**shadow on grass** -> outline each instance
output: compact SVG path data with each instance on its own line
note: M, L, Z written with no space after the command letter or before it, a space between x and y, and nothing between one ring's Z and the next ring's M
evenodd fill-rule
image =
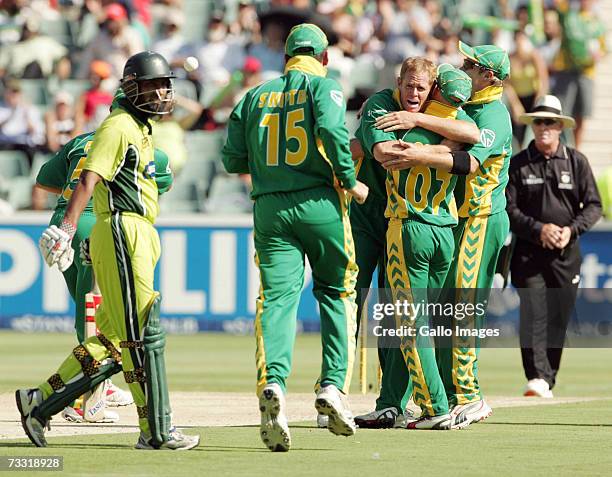
M612 427L612 423L608 424L599 424L577 423L554 423L532 422L486 422L482 423L479 423L479 425L497 425L520 426L546 426L569 427Z

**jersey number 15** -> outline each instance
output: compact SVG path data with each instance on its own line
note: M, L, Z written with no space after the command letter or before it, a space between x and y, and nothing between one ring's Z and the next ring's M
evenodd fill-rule
M296 166L302 163L306 158L308 151L308 142L306 130L297 123L304 122L305 116L304 109L300 108L288 112L286 118L284 136L286 143L285 163L292 166ZM280 136L280 113L266 113L261 120L260 126L267 129L266 140L267 144L266 157L266 164L269 166L278 166L279 162ZM296 139L298 147L294 152L289 149L289 139Z

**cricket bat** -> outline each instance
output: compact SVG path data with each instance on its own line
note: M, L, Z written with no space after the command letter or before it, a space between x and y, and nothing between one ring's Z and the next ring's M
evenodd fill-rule
M89 422L98 422L104 420L104 416L106 393L108 385L106 380L93 390L84 394L82 407L83 411L83 418ZM95 275L92 269L92 287L90 291L85 297L85 308L86 312L85 321L85 339L92 337L97 335L97 327L95 319L96 312L102 300L100 290Z

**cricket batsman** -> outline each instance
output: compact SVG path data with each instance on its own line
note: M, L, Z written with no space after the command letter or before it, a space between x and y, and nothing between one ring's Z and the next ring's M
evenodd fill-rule
M288 451L292 444L285 411L286 381L290 372L296 328L296 315L304 279L304 260L307 255L313 271L313 292L320 306L323 361L315 406L318 412L328 416L328 428L334 435L354 435L355 425L345 397L349 387L355 351L355 284L357 272L351 228L347 208L347 193L361 203L367 198L368 188L356 180L345 121L345 106L343 94L337 82L326 77L328 39L314 24L299 24L291 30L285 44L286 63L284 75L250 90L233 110L228 127L228 137L222 152L225 169L232 173L251 173L253 183L255 259L260 272L261 284L255 320L257 378L257 391L261 416L260 437L271 451Z
M510 74L510 63L506 51L494 45L469 46L460 41L459 49L465 57L462 68L472 80L472 96L463 108L480 129L480 141L466 150L452 151L433 146L416 147L404 143L405 150L397 153L397 157L384 163L385 167L392 170L424 165L466 176L464 181L459 181L455 190L459 220L454 230L455 253L445 286L449 289L458 289L456 302L487 299L492 284L498 257L509 230L509 221L505 208L506 204L505 191L511 154L512 129L508 110L502 102L503 82ZM477 360L479 349L478 339L454 336L452 347L443 348L439 354L438 363L449 403L454 427L463 427L487 418L493 412L483 398L478 381Z
M39 447L46 447L45 430L52 416L78 397L122 369L138 411L140 433L136 449L189 450L199 445L199 436L185 435L172 426L164 360L165 334L159 325L160 295L154 288L154 270L160 254L159 238L154 226L158 211L158 186L155 180L155 167L152 137L152 118L170 113L174 106L173 75L165 58L157 53L146 51L131 56L125 64L121 84L125 97L97 129L76 187L69 201L60 228L47 228L42 240L52 256L48 263L61 264L61 269L67 269L73 256L72 241L77 231L77 223L92 195L96 220L90 235L92 265L104 300L95 315L99 333L75 348L52 376L36 388L16 390L16 400L24 430L32 442Z

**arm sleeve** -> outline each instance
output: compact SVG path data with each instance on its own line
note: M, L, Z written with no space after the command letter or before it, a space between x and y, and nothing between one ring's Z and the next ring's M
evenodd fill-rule
M250 173L248 161L248 150L246 142L246 132L245 127L247 98L251 97L247 93L236 106L229 117L227 138L222 150L222 161L227 172L232 173Z
M169 157L161 150L156 148L154 151L155 173L155 181L157 185L159 195L161 195L168 191L172 185L173 181L173 174L169 164Z
M53 155L51 159L42 166L36 178L36 183L48 187L59 189L63 189L68 179L69 162L68 155L69 151L73 148L74 143L76 139L73 139L66 144L63 148Z
M368 99L364 108L357 134L358 139L361 141L363 149L372 153L374 147L377 143L396 140L397 138L394 132L386 132L375 127L375 119L395 110L390 108L380 92Z
M334 174L344 189L350 189L356 185L356 176L349 144L349 134L345 124L345 107L344 98L341 88L337 82L331 79L323 78L322 80L314 84L312 89L313 103L313 111L315 118L315 133L322 143L327 158L331 162Z
M480 130L480 141L467 149L467 152L471 155L481 164L488 158L496 154L498 150L500 155L508 134L511 134L511 130L507 131L504 127L500 127L501 121L493 112L481 115L476 123Z
M509 218L511 231L520 238L540 245L540 236L543 224L531 217L523 213L518 206L517 201L520 191L521 184L520 173L520 169L510 170L509 181L506 188L507 207L506 208Z
M88 154L84 169L95 172L107 181L111 181L123 159L129 145L126 137L119 127L115 126L114 117L110 116L104 121L96 131L91 148Z
M592 171L586 157L575 150L576 159L578 162L578 177L579 199L582 204L582 208L578 212L572 221L570 225L572 232L572 237L574 238L582 234L591 228L602 216L602 203Z

